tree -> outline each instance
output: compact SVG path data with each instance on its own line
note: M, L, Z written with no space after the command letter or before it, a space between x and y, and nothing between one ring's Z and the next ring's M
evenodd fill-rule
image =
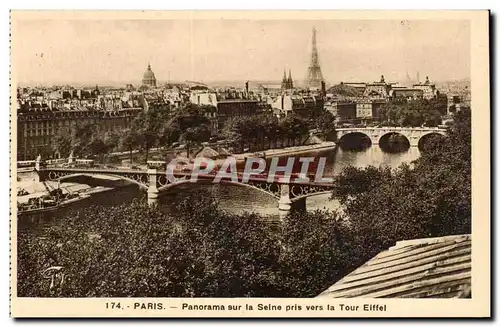
M181 133L180 128L176 122L176 121L172 119L168 119L160 128L159 135L159 143L163 145L164 146L168 146L175 142L179 140Z
M299 141L305 138L309 134L309 130L307 122L302 118L292 112L287 115L280 123L282 129L286 134L284 135L287 140L288 145L292 144L295 145L297 140Z
M92 155L92 151L90 147L92 142L97 136L97 126L93 124L87 123L85 124L77 124L72 130L71 137L72 145L72 149L76 156L85 157Z
M60 157L64 158L68 157L70 152L71 152L72 147L72 143L71 136L68 130L64 129L60 129L57 133L52 139L52 143L51 143L53 151L59 153Z
M173 210L167 211L163 206L149 207L142 198L129 204L110 207L91 206L72 211L42 233L23 233L19 235L18 250L18 296L53 297L310 297L318 294L368 258L354 243L355 237L348 223L335 214L323 212L292 214L285 218L280 230L265 222L258 215L247 213L236 215L220 210L214 198L199 195L185 197ZM50 290L50 280L44 279L41 273L49 267L62 267L65 277L64 284L56 283Z
M111 152L117 149L118 149L120 143L120 139L122 135L123 134L116 131L109 131L104 134L103 141L107 150L107 151Z
M322 110L319 115L314 117L314 128L318 129L323 135L327 140L336 141L335 118L328 110Z
M279 123L277 117L273 115L267 114L265 114L258 118L262 125L263 134L262 141L262 147L264 148L266 147L264 143L266 138L268 142L267 148L271 148L271 142L274 142L276 146L276 141L278 134Z
M143 111L132 121L131 128L135 134L135 139L137 143L140 148L145 150L146 156L145 160L148 161L149 149L153 146L157 139L156 129L157 125L154 119L154 117L151 111Z
M433 110L437 112L441 116L447 115L447 111L448 99L447 95L442 93L438 93L435 98L429 99L429 103Z
M442 116L446 114L446 103L443 103L443 96L437 97L439 98L428 100L424 99L409 101L405 100L393 101L383 106L379 111L379 115L382 122L387 125L395 123L397 126L410 127L419 127L423 125L430 127L438 126L441 122Z
M97 156L99 156L101 161L102 161L102 156L107 153L108 149L106 145L102 139L98 138L94 138L90 143L88 147L91 154Z
M253 215L230 216L219 210L213 199L203 198L187 199L178 205L174 214L170 214L137 201L131 204L111 208L91 207L84 209L85 219L80 219L79 214L71 213L63 223L51 227L43 238L35 234L24 234L20 236L19 271L19 284L18 291L20 296L117 297L129 296L176 297L210 296L214 297L275 295L272 272L277 267L279 246L270 228ZM64 267L67 278L63 286L50 290L46 279L41 278L41 272L55 265Z
M209 140L211 135L210 122L206 116L203 108L193 104L190 104L178 112L172 119L170 123L171 126L175 126L180 132L180 140L186 142L187 156L189 156L191 146L193 146Z
M285 218L281 234L281 243L282 247L277 280L287 297L314 297L336 282L377 253L370 249L359 248L355 242L356 238L351 229L347 220L337 214L326 211L316 211L314 212L295 212Z
M186 150L188 159L190 156L190 150L194 145L198 145L203 142L209 140L210 136L210 130L208 126L204 124L197 126L189 127L183 132L181 136L181 140L186 144Z
M132 165L133 159L133 149L140 144L141 141L139 136L134 129L128 129L123 132L123 135L121 139L120 137L120 148L124 150L128 150L130 155L130 162Z
M244 120L239 117L232 117L225 122L224 127L222 131L222 135L229 144L234 147L239 147L241 153L244 151L245 139L246 135L245 134L244 127L246 123Z

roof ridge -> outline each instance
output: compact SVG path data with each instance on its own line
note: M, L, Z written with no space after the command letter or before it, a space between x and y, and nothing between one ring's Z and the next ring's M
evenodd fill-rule
M471 239L471 234L461 234L457 235L451 235L439 237L430 238L426 238L407 240L398 241L395 245L389 248L389 251L392 250L413 245L426 244L431 244L450 241L453 240L456 242L466 241Z

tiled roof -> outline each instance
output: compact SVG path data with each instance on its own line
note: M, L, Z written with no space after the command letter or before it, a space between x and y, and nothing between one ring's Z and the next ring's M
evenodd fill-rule
M471 281L471 235L456 235L437 238L422 239L398 242L394 247L380 253L320 294L319 297L343 298L361 297L368 298L458 298L470 297Z

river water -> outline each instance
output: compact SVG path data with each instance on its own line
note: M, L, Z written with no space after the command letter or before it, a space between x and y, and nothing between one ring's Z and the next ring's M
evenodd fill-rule
M262 192L248 188L231 185L209 185L185 184L172 190L161 197L159 202L169 205L175 203L177 199L181 198L189 193L210 192L218 197L222 208L230 212L239 213L243 211L254 212L263 215L270 215L274 216L279 214L277 200ZM379 146L373 146L360 151L354 151L344 150L339 147L331 150L313 152L299 155L305 157L327 157L324 176L334 175L334 176L340 173L344 167L349 166L362 167L366 167L370 165L377 166L386 166L394 168L405 162L411 162L419 157L421 151L416 147L410 147L407 151L396 153L384 152ZM329 194L311 196L306 199L307 210L326 209L332 210L337 208L339 204L338 201L331 200Z
M230 185L215 184L211 185L195 184L184 184L162 194L159 200L160 205L170 207L189 194L198 194L204 192L217 196L221 208L232 213L241 213L245 211L258 213L263 216L277 217L279 213L277 200L262 192L245 187ZM327 157L324 176L339 174L345 166L365 167L370 165L377 166L396 167L405 162L410 162L421 156L418 147L411 147L404 151L396 153L383 151L377 144L362 150L346 150L339 147L333 149L300 154L304 157ZM45 217L41 220L48 222L64 215L71 209L82 208L90 204L105 206L114 205L127 202L135 198L144 196L144 192L134 185L94 195L90 198L74 204L69 208L64 208L49 217ZM307 210L326 209L333 210L339 207L338 201L330 199L328 194L309 196L306 200ZM19 225L30 225L33 223L23 223Z

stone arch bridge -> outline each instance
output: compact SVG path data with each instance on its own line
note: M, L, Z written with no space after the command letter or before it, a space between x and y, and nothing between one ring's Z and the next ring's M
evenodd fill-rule
M442 136L446 135L446 129L437 127L350 127L348 128L342 128L336 129L337 136L337 140L341 140L344 136L356 133L365 134L370 140L372 145L378 145L383 137L392 134L400 134L406 138L411 146L420 146L422 140L428 136L437 134Z

